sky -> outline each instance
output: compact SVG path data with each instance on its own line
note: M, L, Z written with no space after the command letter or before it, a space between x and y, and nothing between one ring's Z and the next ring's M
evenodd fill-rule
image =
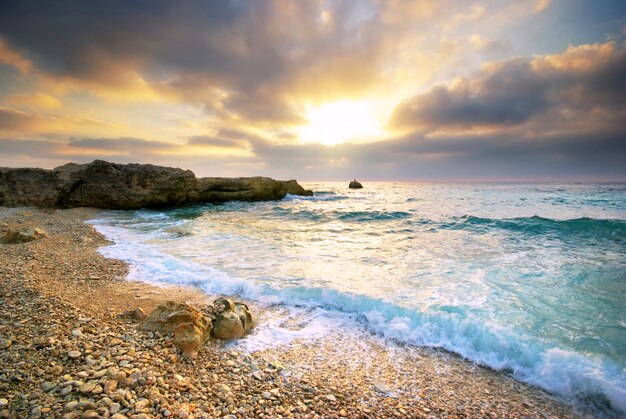
M136 162L188 168L200 176L269 176L282 179L317 180L555 181L626 181L626 0L495 0L491 1L413 0L269 0L265 1L219 0L177 1L151 0L103 1L66 0L62 1L0 0L0 166L52 168L71 161L81 163L99 159L122 163Z

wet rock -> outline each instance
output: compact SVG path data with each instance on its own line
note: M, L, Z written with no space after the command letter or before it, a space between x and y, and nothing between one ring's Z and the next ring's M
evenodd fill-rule
M230 299L226 298L220 298L214 301L213 306L215 309L215 317L213 323L212 336L218 339L238 339L243 337L253 326L253 321L247 305L239 302L234 302Z
M38 228L22 227L23 228L11 228L6 231L0 238L0 243L6 244L10 244L23 243L41 239L49 235L43 230Z
M191 358L195 358L200 348L206 341L209 338L212 325L211 319L203 315L199 310L187 303L178 303L169 301L157 307L146 319L139 327L140 330L164 333L174 333L174 345L182 351L187 356Z
M355 179L349 183L349 188L352 189L359 189L363 188L362 184Z

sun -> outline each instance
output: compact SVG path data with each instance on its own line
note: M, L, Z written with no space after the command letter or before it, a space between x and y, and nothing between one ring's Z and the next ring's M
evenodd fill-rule
M382 124L380 117L373 104L365 101L350 101L344 100L324 104L318 107L308 107L306 114L308 125L303 126L299 131L299 137L301 141L333 145L349 141L361 142L373 139L382 135Z

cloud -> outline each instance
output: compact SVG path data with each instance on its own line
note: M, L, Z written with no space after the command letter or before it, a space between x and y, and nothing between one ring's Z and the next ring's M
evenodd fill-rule
M96 151L110 152L114 153L118 152L127 155L163 153L176 150L179 146L174 144L158 141L153 141L135 138L120 137L122 138L85 138L72 140L68 143L68 147L78 149L84 149Z
M4 164L18 164L15 155L50 166L46 160L107 158L121 162L137 160L192 167L201 174L264 174L290 178L299 172L308 178L325 177L440 178L574 173L575 166L586 173L624 175L614 162L623 156L623 122L626 118L626 62L623 35L615 35L612 42L572 46L558 54L545 54L571 42L594 42L615 31L604 15L620 15L621 5L602 6L600 15L589 13L592 5L572 5L566 14L558 2L524 0L519 2L475 4L443 1L366 0L359 2L314 0L246 2L237 0L172 2L161 0L123 2L67 0L63 2L25 0L0 3L0 92L0 132ZM373 102L383 119L393 110L385 140L331 147L297 142L310 110L338 101ZM574 27L602 28L601 35L576 34ZM577 25L558 24L563 16L575 18ZM495 61L481 65L486 57Z
M201 106L210 115L250 125L258 124L268 127L303 125L304 102L319 104L326 101L365 96L374 89L388 91L390 84L381 79L381 74L389 71L389 62L406 57L405 47L428 31L454 7L427 1L391 1L337 2L301 1L290 3L275 1L243 3L235 0L209 2L197 0L175 3L161 0L122 2L68 0L63 3L26 0L0 3L0 34L12 51L24 51L27 58L48 83L74 90L83 88L106 97L127 96L135 100L165 98ZM471 16L485 11L479 7L471 9ZM437 62L438 52L427 58L432 63ZM430 67L422 65L422 73Z
M413 97L397 106L391 119L391 125L395 128L413 131L430 132L444 129L469 130L480 128L500 129L522 124L549 114L551 118L564 123L561 128L566 130L571 119L566 115L595 112L595 116L601 111L620 118L626 109L626 46L610 43L572 47L560 54L527 58L516 58L484 65L481 71L469 77L459 78L448 84L439 85L422 94Z
M210 146L228 148L239 148L247 145L247 141L229 138L222 138L205 135L201 136L195 136L189 137L188 142L189 145L204 146Z
M468 39L471 45L476 49L480 51L493 54L494 53L500 53L508 51L511 47L509 43L507 42L484 38L479 34L472 34Z
M57 109L62 107L62 102L57 98L53 96L38 92L33 94L19 94L10 96L5 99L6 102L14 105L23 106L30 108Z
M0 131L9 130L14 130L23 129L29 126L36 120L27 113L2 107L0 107Z
M32 67L32 62L24 57L19 53L13 49L7 44L5 40L0 37L0 62L14 67L18 69L21 73L29 73Z
M538 13L542 12L545 10L550 6L551 0L537 0L534 5L533 8L533 12Z

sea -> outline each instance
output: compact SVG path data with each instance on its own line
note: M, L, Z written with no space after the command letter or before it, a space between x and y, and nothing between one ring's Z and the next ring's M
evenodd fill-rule
M340 322L343 329L364 331L394 344L434 347L453 352L473 362L510 374L518 380L540 387L568 401L611 415L626 415L626 184L458 183L372 182L357 190L348 189L347 183L302 183L316 194L312 197L289 196L280 201L204 204L172 209L103 212L91 223L115 244L100 249L102 254L130 263L129 279L161 284L194 285L211 295L223 294L243 298L259 306L282 306L286 325L276 320L271 327L258 327L245 341L249 351L290 344L296 339L320 339ZM286 326L290 313L307 313L298 330Z

